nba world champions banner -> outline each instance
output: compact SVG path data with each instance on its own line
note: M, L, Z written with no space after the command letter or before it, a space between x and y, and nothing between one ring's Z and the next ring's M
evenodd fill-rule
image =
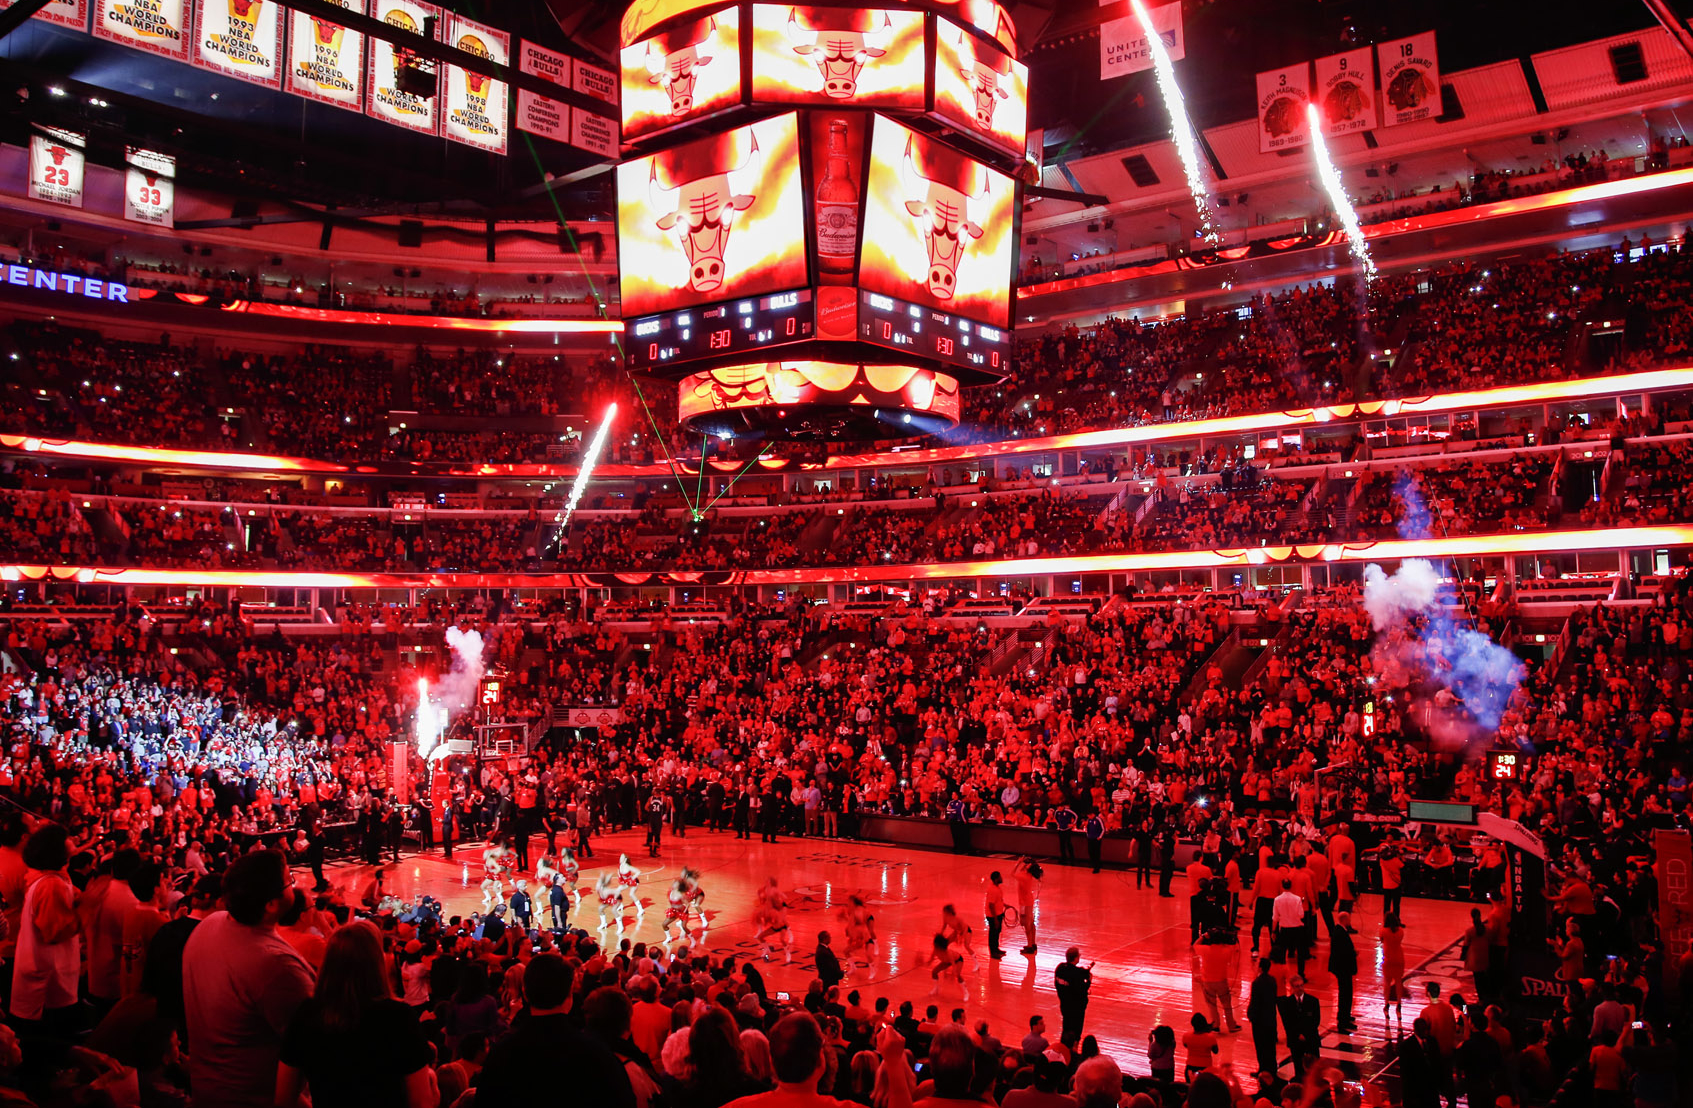
M181 61L189 61L190 25L191 15L187 0L97 0L93 29L95 36Z
M282 71L281 7L272 0L198 0L193 59L195 65L273 88L280 88Z
M398 88L398 75L410 62L397 53L392 43L378 37L370 43L366 96L366 113L374 118L416 131L432 134L437 132L437 102L440 97L419 97ZM425 19L440 16L440 8L415 0L375 0L373 14L393 27L419 34L423 33ZM438 72L432 79L439 80Z
M80 31L87 30L88 17L87 0L50 0L45 6L34 14L32 18L72 28ZM0 0L0 11L12 6L17 0Z
M441 133L448 139L501 154L506 153L509 135L509 86L484 74L449 64L444 66L445 80ZM506 66L510 60L510 35L469 19L454 15L450 17L446 42L462 50Z
M355 111L361 110L364 94L364 36L330 20L292 10L289 14L289 47L286 90L296 95ZM329 0L338 6L360 15L367 14L367 0Z

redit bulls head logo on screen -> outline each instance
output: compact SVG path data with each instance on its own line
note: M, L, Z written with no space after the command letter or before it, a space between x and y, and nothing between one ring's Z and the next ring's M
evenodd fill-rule
M753 96L760 101L843 104L920 109L925 99L924 20L921 13L802 5L754 4L752 10Z
M1028 68L995 45L946 20L937 20L937 48L935 71L935 112L1007 150L1021 151L1026 141Z
M860 272L863 287L999 326L1007 326L1015 187L1010 179L975 160L880 116L875 121Z
M806 283L804 209L799 181L797 117L791 113L626 162L618 167L620 277L624 314L631 316L798 287Z
M741 99L740 10L731 6L623 48L619 54L623 135L631 138L736 105Z

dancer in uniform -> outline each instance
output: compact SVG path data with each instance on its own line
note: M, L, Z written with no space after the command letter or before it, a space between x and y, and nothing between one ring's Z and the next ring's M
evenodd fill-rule
M618 867L618 876L620 901L622 893L626 890L637 911L637 922L644 917L644 904L638 892L641 871L631 863L627 854L623 852L620 856Z
M537 888L543 890L550 887L554 877L559 872L550 854L541 856L537 863L534 878Z
M674 941L681 941L687 937L686 923L689 911L690 886L684 869L684 876L678 877L668 891L663 942L667 945ZM672 926L676 927L677 933L673 941L670 931Z
M854 894L848 897L848 902L841 914L846 936L846 943L843 953L846 960L851 960L855 951L862 949L868 962L868 980L875 981L877 966L877 940L874 928L874 916L870 913L861 896Z
M484 877L481 883L482 903L484 910L490 910L495 903L504 903L504 876L507 868L505 859L506 849L503 844L495 844L486 849L483 854Z
M959 987L961 1000L967 998L968 992L963 980L963 955L953 948L945 934L938 933L934 936L932 953L933 967L931 973L933 984L929 994L932 997L938 995L943 978L956 981Z
M687 891L686 906L688 913L698 917L700 926L698 939L702 942L709 927L709 921L704 909L705 892L700 882L700 872L689 867L684 867L681 872L681 879L685 884Z
M761 945L763 959L767 962L771 960L771 943L778 939L783 943L785 952L785 964L791 964L793 959L794 934L788 919L785 894L779 889L775 878L771 877L758 893L758 907L754 915L759 924L756 936Z
M599 901L599 930L603 932L608 927L608 914L615 916L619 932L623 931L622 908L622 890L615 873L608 871L601 873L595 882L595 892Z
M973 971L979 963L971 944L972 929L962 921L953 905L949 903L943 906L940 933L946 940L948 949L956 953L961 961L964 957L968 957Z
M571 848L567 845L562 851L560 866L563 877L569 892L574 898L576 908L580 909L582 894L578 887L580 872L579 865Z

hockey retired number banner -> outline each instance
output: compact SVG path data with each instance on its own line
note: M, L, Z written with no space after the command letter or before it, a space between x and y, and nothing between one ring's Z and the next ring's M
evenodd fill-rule
M1318 101L1325 135L1336 136L1372 129L1376 124L1377 96L1368 49L1359 49L1318 59L1315 63L1315 79L1312 94Z
M190 11L186 0L96 0L93 33L99 37L182 61L189 60L190 28Z
M484 74L449 64L445 66L445 103L440 132L448 139L502 154L507 150L509 126L509 85ZM447 42L461 50L506 65L510 59L510 36L504 32L460 16L449 16Z
M281 7L272 0L197 0L193 64L274 88L280 87L282 70Z
M168 228L174 226L174 179L176 165L174 157L149 150L131 146L126 148L125 220Z
M1377 51L1382 93L1382 126L1392 126L1419 121L1439 115L1441 106L1440 83L1435 32L1431 31L1399 40L1378 44Z
M378 37L370 42L367 84L366 113L372 117L416 131L433 134L437 131L436 106L439 96L421 97L399 90L398 71L408 65L408 60L397 54L393 44ZM419 34L423 33L425 19L440 16L440 8L413 0L375 0L374 12L385 22L397 28ZM438 72L426 79L438 81Z
M1308 63L1301 62L1293 66L1257 74L1257 112L1261 154L1305 146L1310 140L1307 104L1310 98Z
M33 199L78 208L83 208L86 139L84 135L55 128L41 127L31 136L28 196Z
M33 18L80 30L86 30L88 23L87 0L49 0L45 7L34 14ZM0 10L11 7L17 0L0 0Z
M289 50L286 89L293 94L355 111L361 111L364 87L363 35L331 21L296 11L289 11ZM361 15L367 13L367 0L328 0L338 6Z

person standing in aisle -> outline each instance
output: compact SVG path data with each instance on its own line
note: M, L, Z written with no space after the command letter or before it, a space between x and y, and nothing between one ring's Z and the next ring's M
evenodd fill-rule
M1089 815L1085 825L1085 833L1087 841L1088 858L1094 874L1100 873L1101 867L1103 838L1106 826L1097 811Z

